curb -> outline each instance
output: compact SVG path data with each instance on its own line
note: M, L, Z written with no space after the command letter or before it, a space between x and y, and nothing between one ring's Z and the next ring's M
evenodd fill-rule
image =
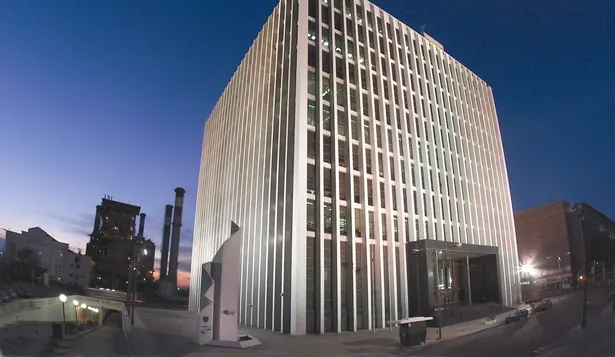
M490 325L485 325L490 327L468 333L461 336L456 337L448 339L443 339L437 340L439 339L429 341L417 346L411 346L406 348L406 350L413 351L417 351L422 350L430 346L445 342L452 341L469 336L475 335L501 326L505 325L504 321Z

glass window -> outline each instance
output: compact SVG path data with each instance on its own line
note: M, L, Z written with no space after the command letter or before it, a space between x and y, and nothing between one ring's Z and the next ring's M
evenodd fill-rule
M328 48L331 42L330 33L328 28L322 27L322 46Z
M339 199L343 201L347 200L347 174L343 172L339 172Z
M340 231L340 235L344 235L343 236L347 235L347 207L343 206L339 206L339 222L340 228L339 226Z
M355 209L354 225L355 235L357 237L361 237L362 223L361 209Z
M367 181L367 191L368 201L368 205L373 206L373 192L372 181L373 180L369 179Z
M325 233L332 233L332 215L333 217L332 209L332 205L328 203L324 203L324 229Z
M316 155L316 133L313 131L309 131L308 129L308 158L315 159Z
M317 116L316 105L314 100L308 100L308 125L316 125L317 120Z
M322 71L325 73L330 74L331 72L331 58L329 52L323 50L322 53Z
M323 109L322 113L323 113L322 117L323 123L323 129L329 131L331 131L331 120L330 107L327 105L323 105Z
M345 85L341 84L337 84L337 105L340 106L346 106L346 89Z
M313 95L316 96L316 73L312 71L308 71L308 93Z
M364 124L364 139L366 144L371 144L371 138L369 125L369 121L365 119Z
M307 202L307 231L312 231L313 233L316 229L316 212L315 201L313 200L308 199Z
M332 148L331 137L327 135L323 135L323 161L327 163L331 163L332 153Z
M308 26L308 39L314 41L317 39L317 34L318 36L317 30L318 32L317 27L315 23L311 21L309 21Z
M360 199L361 195L360 188L360 184L359 177L357 176L353 176L353 182L354 198L354 202L356 203L360 203L361 201Z
M346 160L345 162L346 155L346 151L344 145L342 145L346 142L340 141L338 143L339 146L338 151L338 161L340 166L342 167L346 167Z
M308 65L312 67L317 68L317 57L316 50L315 46L310 44L308 47Z
M346 129L347 119L345 113L345 112L338 110L337 113L338 133L338 135L346 136Z
M322 79L322 96L323 100L330 102L331 93L331 89L330 80L329 78L323 76Z
M316 178L316 170L315 165L309 164L308 163L307 170L307 192L310 194L315 194L316 192L317 181Z
M323 183L324 189L323 193L325 197L327 197L331 198L332 196L332 184L331 169L329 168L324 168L323 171Z
M327 25L330 25L330 11L328 7L328 6L323 5L322 4L321 9L322 22Z
M351 131L352 139L354 140L358 140L359 136L358 118L354 115L351 115Z

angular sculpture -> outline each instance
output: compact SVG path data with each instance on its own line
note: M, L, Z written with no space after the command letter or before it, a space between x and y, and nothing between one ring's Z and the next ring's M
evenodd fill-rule
M212 263L210 262L202 264L202 275L200 307L199 317L197 320L197 337L195 342L200 345L205 345L212 341L213 337L213 304L215 287L213 279L211 275L211 269Z
M239 303L240 265L240 258L241 236L239 228L235 223L231 221L231 235L217 252L212 261L202 265L200 311L197 322L197 335L196 342L200 345L210 345L235 348L244 348L259 345L260 341L248 335L238 336L238 319L236 315Z

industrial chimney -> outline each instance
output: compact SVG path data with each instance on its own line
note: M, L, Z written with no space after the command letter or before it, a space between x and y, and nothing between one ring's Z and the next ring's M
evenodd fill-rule
M173 205L165 205L165 214L163 230L162 245L161 255L160 272L160 279L162 280L166 279L167 275L167 268L169 252L169 246L171 230L171 222L173 211Z
M176 196L172 226L172 235L170 247L169 266L168 278L175 292L177 287L177 276L178 262L179 244L181 227L182 223L183 199L185 192L183 188L179 187L175 189Z
M144 235L144 227L145 223L146 215L145 213L141 213L140 216L139 229L138 233L138 237L141 237L141 239Z
M97 205L96 208L96 212L95 217L94 226L93 230L92 235L96 235L99 233L101 220L102 212L102 207L101 205Z

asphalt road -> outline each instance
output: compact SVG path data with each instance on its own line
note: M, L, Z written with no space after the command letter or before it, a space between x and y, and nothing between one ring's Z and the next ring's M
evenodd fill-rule
M549 310L537 313L522 321L501 326L461 338L432 345L409 354L413 356L428 357L476 357L480 356L499 357L523 357L536 356L535 351L553 342L571 329L580 325L581 317L582 294L577 294L555 305ZM607 299L605 291L593 291L589 293L590 306L587 311L587 323L591 326L592 318L599 314Z

